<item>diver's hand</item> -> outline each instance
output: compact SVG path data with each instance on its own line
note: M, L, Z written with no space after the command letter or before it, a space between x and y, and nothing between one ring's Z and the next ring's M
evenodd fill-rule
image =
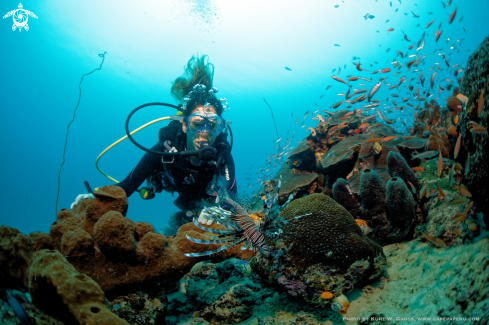
M207 213L203 210L202 210L199 216L198 221L198 222L202 224L211 225L213 222L212 216Z
M88 198L93 200L94 196L93 194L81 194L76 197L75 202L72 203L70 208L72 211L74 207L80 202L84 199Z

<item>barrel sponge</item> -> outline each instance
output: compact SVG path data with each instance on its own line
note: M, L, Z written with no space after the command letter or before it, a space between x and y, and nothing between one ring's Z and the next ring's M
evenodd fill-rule
M412 221L415 215L415 203L413 197L402 178L394 177L388 181L386 189L386 211L387 217L392 226L397 227L405 227L407 222Z
M369 259L372 263L379 254L383 255L382 248L365 236L355 220L346 209L325 194L316 193L293 201L286 206L280 214L287 221L282 238L286 247L289 247L288 253L295 266L306 267L320 263L327 265L342 267L347 267L356 261Z
M370 169L363 169L360 180L360 194L362 201L360 211L367 220L371 219L374 217L385 213L385 186L382 180L378 174L374 171Z
M395 153L391 151L388 155L387 160L388 173L392 177L399 177L405 182L406 186L409 181L418 189L418 182L413 170L402 156L400 153Z
M348 181L342 178L338 178L334 184L332 189L333 195L334 200L341 205L355 218L360 215L359 208L360 204L353 193L349 184Z
M136 243L134 233L135 235L135 225L133 221L125 217L121 213L114 211L109 211L102 216L96 223L94 227L94 238L99 246L101 252L112 261L132 261L135 257Z
M34 254L33 260L29 270L29 290L33 303L39 308L44 310L51 315L55 315L66 322L72 324L125 324L129 323L119 318L108 310L105 304L105 300L104 293L98 284L88 276L80 273L57 251L41 250Z

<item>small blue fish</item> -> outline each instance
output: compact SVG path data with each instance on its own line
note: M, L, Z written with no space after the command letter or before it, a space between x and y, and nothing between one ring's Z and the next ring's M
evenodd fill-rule
M386 23L390 21L389 19L385 21L387 22Z
M338 8L339 6L340 5L335 5L335 8Z
M392 7L392 1L390 1L390 7Z
M336 44L333 45L339 47L342 45Z
M398 8L394 11L396 12L400 9Z
M291 71L293 70L288 67L285 67L286 70Z
M21 323L21 325L32 325L32 322L31 322L29 317L22 306L15 298L10 292L9 290L6 290L9 304L12 308L17 316Z

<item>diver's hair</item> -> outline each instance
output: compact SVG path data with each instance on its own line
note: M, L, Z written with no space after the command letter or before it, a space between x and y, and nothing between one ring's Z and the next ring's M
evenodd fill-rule
M200 55L193 55L184 68L184 73L173 81L171 91L171 95L181 103L183 102L183 97L191 91L195 85L202 84L206 86L206 90L210 90L213 86L214 66L211 62L210 64L208 55ZM184 115L189 115L195 105L203 105L207 102L213 106L214 106L218 115L222 114L223 107L219 100L212 94L208 94L207 91L203 95L197 96L187 103L187 107L191 108L184 111Z
M212 88L214 71L214 65L210 63L207 55L197 56L192 56L185 67L183 75L175 79L172 84L171 95L180 102L182 102L183 96L192 90L193 86L197 84L202 84L206 86L207 90Z

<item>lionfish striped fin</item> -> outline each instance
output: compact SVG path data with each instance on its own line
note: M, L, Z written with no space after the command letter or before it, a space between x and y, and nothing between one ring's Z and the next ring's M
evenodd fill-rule
M197 239L190 237L187 235L186 234L187 239L195 243L200 244L221 244L231 242L231 241L237 239L235 238L217 239L205 240L201 239Z
M232 217L241 228L242 228L244 233L248 240L266 256L270 255L270 250L265 239L264 235L258 228L245 209L239 205L239 204L228 197L226 197L225 200L232 205L236 212L236 216Z
M229 234L234 234L235 232L236 231L221 229L213 229L205 227L199 224L198 220L194 218L193 219L193 223L199 228L208 232L218 234L224 235Z
M199 253L185 253L184 255L188 257L196 257L205 256L220 252L236 245L240 243L245 240L242 238L228 245L221 246L221 247L215 250L207 251Z

